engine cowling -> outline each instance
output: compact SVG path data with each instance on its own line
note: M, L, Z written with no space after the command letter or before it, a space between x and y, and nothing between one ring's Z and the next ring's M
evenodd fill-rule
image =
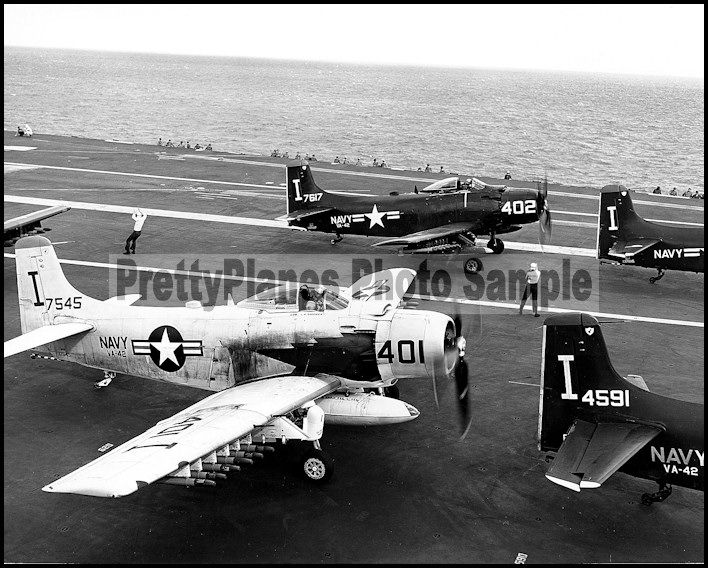
M428 378L445 375L452 371L457 359L456 334L455 325L451 318L438 312L400 309L396 311L390 321L382 321L378 323L375 340L376 363L381 377L384 381L393 381L404 378Z
M530 189L514 188L505 190L501 196L500 209L503 219L509 224L522 224L536 222L541 211L542 205L539 201L540 192Z

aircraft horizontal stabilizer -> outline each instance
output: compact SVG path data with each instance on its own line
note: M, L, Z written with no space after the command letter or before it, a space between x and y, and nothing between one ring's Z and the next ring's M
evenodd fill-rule
M289 222L294 221L305 221L321 215L331 213L336 211L335 209L330 207L331 208L318 208L301 210L292 212L283 216L277 217L276 220L281 220Z
M637 254L659 243L660 239L648 238L639 238L626 241L622 240L617 241L608 252L608 255L622 258L635 256Z
M22 335L7 341L4 344L4 356L5 358L30 349L79 334L90 330L94 328L93 324L86 322L72 322L40 327Z
M546 475L550 481L578 492L582 489L598 487L652 439L663 431L657 426L633 422L593 423L582 420L575 420Z

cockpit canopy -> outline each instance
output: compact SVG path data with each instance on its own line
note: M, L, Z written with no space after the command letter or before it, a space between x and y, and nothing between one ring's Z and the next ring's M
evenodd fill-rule
M433 183L425 187L420 191L424 193L448 193L458 191L502 191L507 187L504 185L496 185L488 184L476 178L468 178L464 181L458 176L443 179Z
M237 303L239 307L283 312L339 310L344 309L348 306L348 300L340 295L337 287L326 287L302 284L295 282L289 282L261 292Z
M422 189L421 192L428 193L445 193L460 190L460 178L457 176L451 177L440 180L429 185Z

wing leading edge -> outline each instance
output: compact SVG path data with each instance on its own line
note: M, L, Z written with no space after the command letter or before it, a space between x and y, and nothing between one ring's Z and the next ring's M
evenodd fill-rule
M256 427L265 425L275 417L283 415L335 390L340 386L339 378L331 377L286 376L263 379L236 386L212 395L156 425L104 455L43 488L47 492L71 493L102 497L120 497L133 493L143 486L152 483L186 468L192 464L248 434Z
M578 492L582 489L598 487L652 439L662 432L658 426L628 422L606 423L592 423L577 419L570 428L546 476L550 481Z

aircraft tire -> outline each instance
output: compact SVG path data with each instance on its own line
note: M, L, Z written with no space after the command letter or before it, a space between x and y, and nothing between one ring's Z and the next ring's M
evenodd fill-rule
M483 266L481 260L475 257L471 257L465 261L464 266L463 264L463 269L466 274L475 274L483 270Z
M494 254L501 254L504 249L504 243L500 238L496 238L487 242L487 247L491 249Z
M315 448L311 448L304 453L301 460L303 474L308 481L319 484L327 482L331 477L333 473L333 461L323 452Z

